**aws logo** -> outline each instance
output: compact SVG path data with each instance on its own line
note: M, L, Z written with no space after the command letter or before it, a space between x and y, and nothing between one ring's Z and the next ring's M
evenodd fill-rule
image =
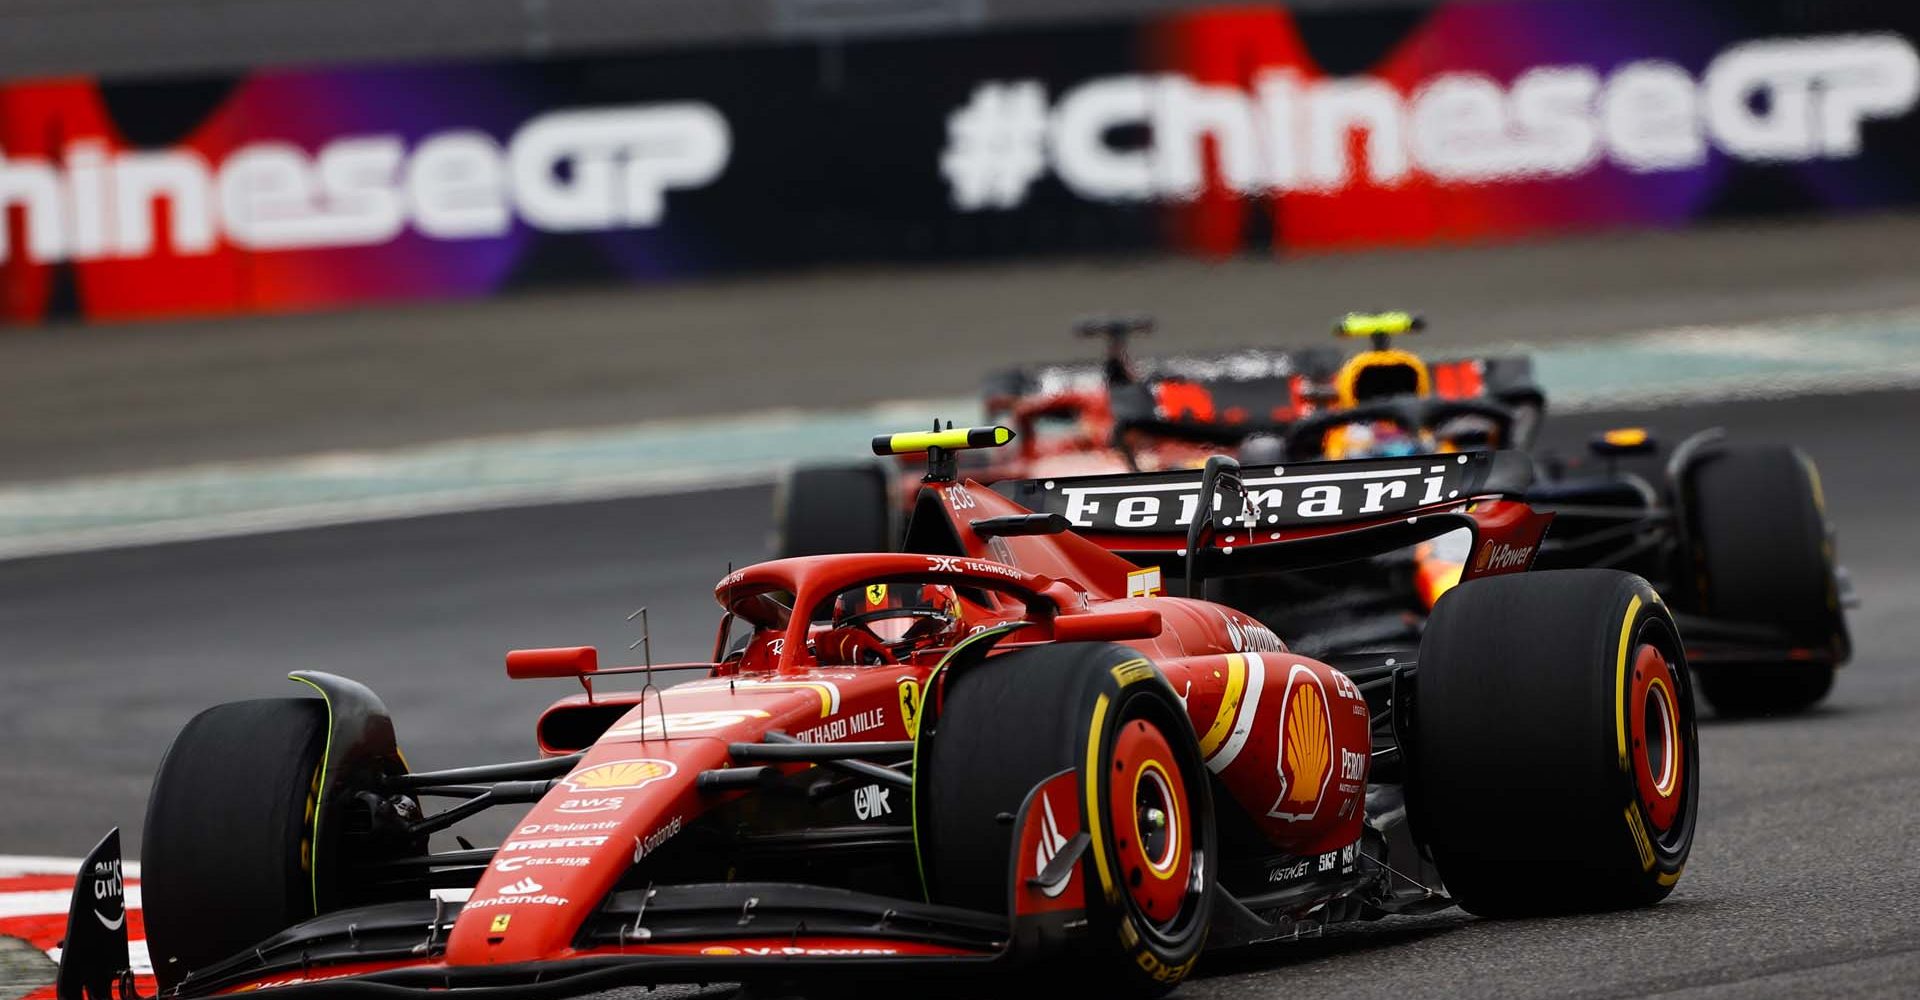
M1295 664L1289 672L1288 683L1281 707L1280 747L1277 764L1281 793L1268 815L1274 818L1295 821L1309 820L1317 816L1331 773L1333 734L1327 695L1318 675L1303 665Z

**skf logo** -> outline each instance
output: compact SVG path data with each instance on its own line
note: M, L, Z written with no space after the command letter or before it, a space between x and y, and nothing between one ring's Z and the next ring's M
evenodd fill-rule
M868 605L876 607L882 605L886 600L888 589L885 583L876 583L866 586L866 597Z
M633 759L604 763L575 771L562 780L562 784L576 792L590 792L639 789L657 781L670 777L678 771L676 765L668 761L653 759Z
M1332 727L1325 693L1317 673L1297 663L1289 673L1288 688L1281 707L1281 734L1278 764L1281 794L1268 815L1274 818L1297 821L1313 819L1317 814L1332 770Z

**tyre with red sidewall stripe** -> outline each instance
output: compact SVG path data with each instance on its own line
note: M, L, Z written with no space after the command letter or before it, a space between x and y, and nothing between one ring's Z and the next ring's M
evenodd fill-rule
M1074 877L1084 879L1089 925L1080 954L1040 956L1045 971L1070 975L1077 987L1097 985L1113 996L1158 996L1170 991L1190 972L1204 944L1213 903L1217 840L1209 781L1183 706L1158 670L1136 650L1112 644L1060 644L1017 650L957 672L942 682L939 711L923 731L916 789L917 834L930 896L935 902L1006 913L1015 830L1008 821L1036 785L1065 769L1079 775L1081 823L1093 838Z
M1699 765L1694 694L1674 619L1648 583L1635 575L1610 570L1577 569L1488 578L1454 588L1438 603L1421 642L1407 745L1411 831L1432 851L1449 893L1467 910L1486 916L1592 911L1648 905L1668 896L1686 864L1696 824Z

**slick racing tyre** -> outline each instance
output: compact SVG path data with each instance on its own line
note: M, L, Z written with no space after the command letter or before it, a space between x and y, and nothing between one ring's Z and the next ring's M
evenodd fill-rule
M329 725L325 703L317 699L270 699L223 704L203 712L188 722L164 755L150 794L142 847L144 911L153 966L162 991L173 988L184 975L251 947L278 932L315 915L311 831Z
M894 514L886 469L876 463L842 465L805 466L792 470L779 482L775 495L775 554L777 558L851 552L879 552L892 551Z
M1045 956L1053 973L1072 975L1075 988L1097 985L1108 995L1154 997L1172 990L1190 971L1204 944L1213 901L1218 842L1207 774L1183 706L1157 670L1135 650L1111 644L1063 644L1020 649L958 672L947 681L932 733L924 732L916 782L916 817L932 900L986 912L1007 913L1010 881L1038 874L1024 857L1015 876L1012 818L1040 782L1069 769L1078 775L1080 828L1093 836L1072 878L1083 879L1089 921L1082 954Z
M1695 828L1699 765L1693 694L1679 637L1669 612L1644 579L1614 570L1574 569L1492 577L1458 586L1439 601L1420 645L1407 756L1411 831L1431 849L1448 892L1469 912L1489 916L1594 911L1652 904L1670 893L1687 860Z
M1795 646L1819 652L1815 659L1753 664L1712 664L1697 668L1703 696L1723 715L1777 714L1803 710L1825 697L1847 646L1831 542L1813 465L1788 447L1730 448L1707 454L1685 474L1693 572L1684 578L1694 580L1702 614L1725 621L1785 627Z

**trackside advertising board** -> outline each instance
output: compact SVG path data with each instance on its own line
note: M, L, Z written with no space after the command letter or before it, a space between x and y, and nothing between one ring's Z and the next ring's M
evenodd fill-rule
M1621 226L1681 226L1705 219L1854 210L1920 202L1920 5L1889 0L1535 0L1297 14L1278 4L1198 9L1138 20L976 33L641 52L558 60L275 70L228 77L147 82L68 79L0 84L0 317L16 325L72 316L101 320L308 309L368 302L481 296L567 284L615 284L816 265L1151 251L1213 255L1481 240Z

